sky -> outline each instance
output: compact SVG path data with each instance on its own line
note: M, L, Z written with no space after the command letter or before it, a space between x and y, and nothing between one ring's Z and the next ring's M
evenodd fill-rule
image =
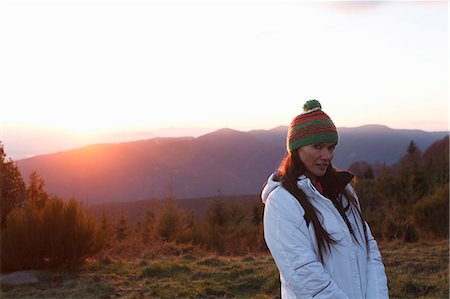
M320 101L323 109L333 120L337 127L353 127L369 124L383 124L392 128L448 131L449 61L449 9L447 1L356 1L352 2L336 1L109 1L38 1L2 0L0 5L0 139L10 157L17 159L92 143L171 134L195 135L225 127L238 130L267 129L288 124L300 112L305 101L314 98Z

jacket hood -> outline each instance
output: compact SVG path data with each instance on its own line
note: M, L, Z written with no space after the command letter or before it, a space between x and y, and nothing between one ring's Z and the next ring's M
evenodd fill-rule
M261 196L262 202L265 204L271 192L277 188L277 187L281 186L281 182L275 181L274 179L275 173L273 173L268 179L262 191Z

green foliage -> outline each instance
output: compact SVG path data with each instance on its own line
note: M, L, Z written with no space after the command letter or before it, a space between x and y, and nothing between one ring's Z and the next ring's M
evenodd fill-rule
M423 155L412 140L409 145L404 156L393 166L385 165L378 167L375 178L371 179L364 174L370 165L360 162L352 165L353 169L359 176L356 188L366 220L370 224L373 233L378 240L385 239L391 240L398 239L413 243L421 238L431 237L448 238L448 146L449 138L447 137L430 145Z
M414 217L418 225L423 229L427 231L431 232L437 236L442 237L448 238L449 234L449 185L448 183L439 189L432 195L422 200L414 205L413 209Z
M0 224L1 228L5 228L8 215L14 208L22 207L25 203L26 199L26 190L24 182L17 166L11 159L6 159L6 154L4 151L3 145L4 144L0 143Z
M43 208L40 208L31 201L22 209L15 209L8 219L6 228L1 231L1 271L7 271L50 267L63 264L71 266L78 265L87 256L99 249L94 223L77 201L73 199L67 202L55 197L47 200Z

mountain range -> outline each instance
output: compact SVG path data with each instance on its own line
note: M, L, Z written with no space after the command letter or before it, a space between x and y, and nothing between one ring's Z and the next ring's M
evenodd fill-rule
M269 130L255 130L246 132L229 129L222 129L197 137L176 137L156 138L120 143L97 144L66 151L38 156L17 161L20 171L25 179L34 169L44 178L47 192L66 198L74 197L90 205L109 202L118 202L161 198L172 192L178 198L189 198L222 195L251 195L259 193L265 180L276 168L286 153L285 140L288 127L282 126ZM338 128L340 140L335 152L334 165L339 168L346 169L355 161L377 162L391 164L403 156L411 139L415 142L419 149L423 150L435 141L446 136L449 132L428 132L417 130L399 130L377 125L369 125L353 128Z

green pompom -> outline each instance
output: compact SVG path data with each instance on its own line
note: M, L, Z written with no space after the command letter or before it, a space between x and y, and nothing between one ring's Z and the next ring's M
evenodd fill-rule
M306 102L303 107L304 111L306 112L312 109L316 108L320 109L322 108L320 102L314 99L313 99Z

